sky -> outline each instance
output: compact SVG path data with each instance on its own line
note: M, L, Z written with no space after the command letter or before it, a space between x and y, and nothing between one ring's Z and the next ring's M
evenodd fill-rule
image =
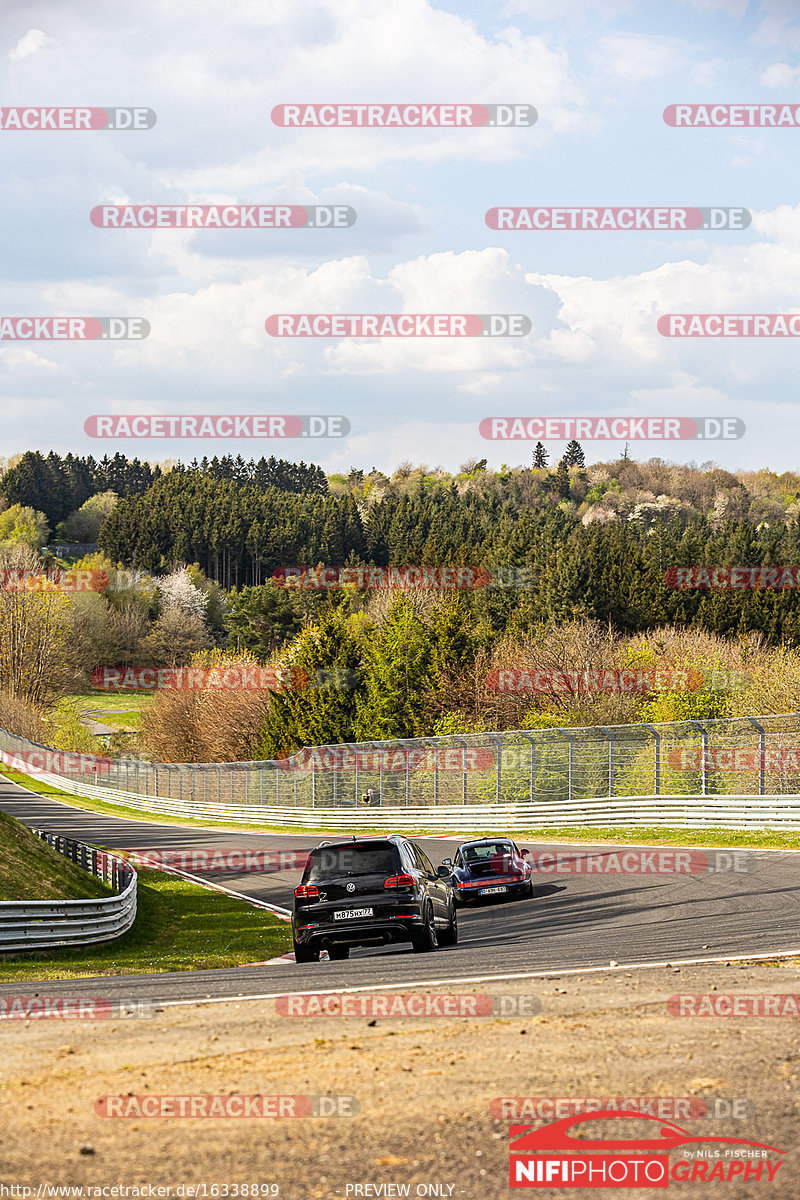
M797 167L800 132L800 7L795 0L584 0L433 3L428 0L173 0L111 6L98 0L4 0L0 15L0 148L0 384L3 456L28 450L182 460L227 453L314 461L330 472L377 468L390 474L403 460L456 471L467 460L528 466L536 440L488 440L480 423L490 417L736 418L741 436L731 440L632 440L629 454L742 469L798 470L800 411L796 398L800 337L662 337L656 322L664 314L800 314L800 202ZM530 127L281 128L270 115L277 104L532 104L539 117ZM274 337L264 327L271 314L522 314L531 332L513 337ZM89 215L102 205L349 205L357 219L344 228L102 228ZM747 209L752 221L743 229L493 229L484 218L490 208L712 207ZM336 415L345 418L346 437L126 437L116 417L131 416ZM153 109L152 128L23 130L7 126L6 109L112 107ZM662 114L671 104L792 104L799 123L791 127L671 127ZM143 318L151 330L145 339L31 340L9 318ZM623 440L582 441L588 462L616 458ZM110 437L88 437L85 422L111 415ZM566 439L541 437L555 461Z

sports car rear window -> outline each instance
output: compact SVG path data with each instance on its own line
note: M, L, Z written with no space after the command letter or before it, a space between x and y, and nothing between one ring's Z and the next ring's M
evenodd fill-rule
M480 862L485 861L499 854L500 855L508 856L513 855L513 847L508 843L495 843L485 845L469 847L463 851L463 856L467 862Z
M305 882L327 881L346 876L377 875L390 876L399 872L401 868L399 853L395 845L354 845L323 847L313 850L304 877Z

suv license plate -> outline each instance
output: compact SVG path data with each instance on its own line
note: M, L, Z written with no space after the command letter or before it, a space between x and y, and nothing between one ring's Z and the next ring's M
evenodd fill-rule
M487 887L480 889L480 895L485 895L505 893L507 890L506 886L495 886L491 887Z
M333 920L341 920L350 918L369 917L374 915L374 908L361 908L333 912Z

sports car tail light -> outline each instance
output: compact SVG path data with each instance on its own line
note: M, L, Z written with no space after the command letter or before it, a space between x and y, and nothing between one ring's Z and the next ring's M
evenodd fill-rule
M386 888L392 887L397 888L410 888L414 886L414 877L410 874L400 874L386 879L384 886Z
M300 885L295 888L294 895L297 898L308 899L317 898L319 895L319 889L313 885Z

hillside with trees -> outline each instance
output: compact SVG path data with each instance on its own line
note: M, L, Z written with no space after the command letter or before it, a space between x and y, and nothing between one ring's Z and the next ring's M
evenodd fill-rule
M0 597L0 723L70 748L87 748L74 724L52 725L52 708L69 692L88 691L96 668L172 667L225 661L291 666L311 680L309 687L237 694L158 692L141 730L140 752L167 760L271 757L308 744L558 724L607 724L791 711L800 703L800 613L795 589L684 590L668 585L669 568L707 565L800 566L800 476L630 459L586 466L581 446L573 442L554 467L543 444L533 450L533 465L489 471L485 460L466 462L457 474L405 463L390 477L376 470L326 476L319 466L227 457L181 464L27 454L6 465L0 483L0 555L4 569L37 571L54 563L42 546L53 525L68 540L97 542L99 550L76 565L108 573L107 589L71 596L4 591ZM497 691L490 682L499 670L625 669L631 666L737 672L737 682L691 692L663 688L636 695ZM282 566L471 566L484 585L468 591L285 587L277 573Z

